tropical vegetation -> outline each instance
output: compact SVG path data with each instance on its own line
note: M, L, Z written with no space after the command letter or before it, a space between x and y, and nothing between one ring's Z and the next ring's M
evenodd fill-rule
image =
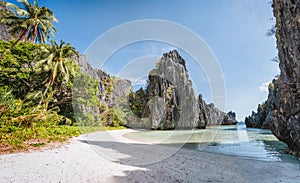
M51 10L46 7L40 7L36 0L31 3L27 0L18 0L23 7L7 2L0 1L0 26L6 30L0 30L10 33L11 41L0 40L0 153L10 152L16 150L31 149L32 147L41 146L51 142L60 141L64 141L83 132L88 132L94 130L104 129L103 126L110 126L110 128L120 127L120 121L124 121L124 115L116 110L103 104L100 106L98 99L98 81L87 74L79 71L78 60L79 54L73 46L61 40L58 44L54 39L54 34L56 30L53 23L58 21ZM111 95L112 91L112 79L108 75L107 82L106 95ZM97 110L103 113L97 114Z

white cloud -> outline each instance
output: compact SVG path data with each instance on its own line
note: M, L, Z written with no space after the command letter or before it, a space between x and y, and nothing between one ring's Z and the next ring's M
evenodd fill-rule
M263 92L268 92L268 90L269 82L264 82L266 83L261 83L261 85L259 87L260 91Z

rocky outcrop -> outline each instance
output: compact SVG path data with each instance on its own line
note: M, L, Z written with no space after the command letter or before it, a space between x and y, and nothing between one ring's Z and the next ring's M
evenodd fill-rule
M9 33L7 27L2 23L0 23L0 40L7 41L9 41L13 39L12 35Z
M230 124L236 124L235 114L231 112L227 114L214 107L214 104L206 104L201 95L197 98L196 97L186 67L185 62L175 49L169 53L165 53L157 63L156 68L150 71L148 78L148 85L145 91L141 91L141 88L135 95L139 102L133 100L130 102L132 107L134 107L135 114L140 114L141 119L130 123L129 127L136 127L156 129L181 129L204 128L211 125ZM142 100L140 96L145 96Z
M89 76L97 81L97 85L98 87L96 95L98 99L98 106L93 106L81 105L81 112L87 113L91 113L96 119L99 123L103 123L103 125L114 126L118 123L122 125L126 125L125 112L130 109L129 104L127 100L132 89L130 81L124 79L118 78L111 76L103 71L102 70L93 68L88 62L86 56L81 55L78 60L77 58L79 68L81 72L88 74ZM89 88L75 88L78 90L85 90ZM81 81L77 81L80 83L74 83L80 85Z
M149 117L149 121L152 129L197 128L199 119L199 107L196 100L191 80L190 80L186 69L185 62L181 57L176 50L164 54L162 58L157 62L156 68L151 71L148 78L149 80L148 85L146 91L147 95L145 103L145 110L142 117Z
M123 99L128 98L128 94L129 95L132 88L131 86L131 82L128 80L111 76L102 70L93 68L88 62L86 56L83 55L82 54L78 60L78 64L81 72L83 72L98 80L98 92L99 100L100 102L104 102L110 107L114 106L114 104L121 103L120 100Z
M219 125L235 125L237 124L236 115L235 113L231 111L227 113L224 112L215 107L213 103L209 104L206 104L202 97L202 95L199 95L198 99L199 109L199 124L201 124L201 126L199 125L200 128L205 128L206 126Z
M279 62L280 71L280 75L278 79L278 90L276 93L274 110L272 112L272 117L270 120L270 127L274 135L280 140L286 143L290 150L300 154L300 0L273 0L273 11L276 18L276 31L277 45L280 63Z
M257 112L252 111L252 114L244 119L247 127L255 128L259 128L270 129L270 122L272 119L272 111L274 110L276 101L276 96L278 89L278 84L277 79L274 79L269 85L269 92L267 100L261 104L258 105Z
M225 115L223 119L222 125L235 125L239 122L236 120L236 114L234 112L230 111L226 114Z
M157 63L156 68L150 71L148 78L149 80L146 89L141 88L134 93L132 90L131 83L127 80L110 76L101 70L92 68L85 56L81 56L78 60L78 64L81 72L85 73L96 80L97 84L97 97L99 105L93 106L79 103L76 107L80 109L84 120L86 112L88 114L104 125L115 126L118 124L133 128L158 129L164 130L175 129L187 129L204 128L211 125L230 124L236 124L235 115L233 112L225 113L218 109L212 104L206 104L201 95L196 99L194 91L186 67L185 62L175 49L169 53L165 53ZM77 92L84 93L87 88L75 88ZM83 86L79 80L79 86Z

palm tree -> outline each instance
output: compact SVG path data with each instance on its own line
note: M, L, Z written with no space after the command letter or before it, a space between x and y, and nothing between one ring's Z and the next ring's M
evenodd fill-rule
M8 26L10 33L18 35L16 40L10 47L7 51L9 51L20 41L29 41L33 43L45 43L50 37L50 36L54 37L54 33L57 32L52 22L58 22L53 13L49 8L45 7L39 7L38 2L35 0L32 4L27 0L17 0L24 6L21 8L14 4L9 2L1 3L2 7L0 11L5 11L0 14L4 15L0 20L3 23ZM2 57L7 53L5 52Z
M45 46L44 45L43 50L47 56L46 58L39 61L35 66L37 70L42 68L43 67L45 71L51 71L48 73L50 73L46 80L47 80L46 88L41 99L40 104L44 101L46 103L44 99L50 87L51 88L56 82L58 77L62 78L61 79L61 84L63 85L68 83L70 76L70 75L74 75L75 71L74 70L74 58L79 56L78 52L68 43L66 43L62 41L58 45L55 41L51 41L51 46Z

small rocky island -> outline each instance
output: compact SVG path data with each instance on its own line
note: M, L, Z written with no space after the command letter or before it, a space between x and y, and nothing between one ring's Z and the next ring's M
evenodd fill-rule
M145 90L141 89L136 92L130 99L130 104L135 105L137 97L141 105L139 105L135 113L137 116L136 120L129 120L127 124L128 127L137 128L142 128L159 130L180 129L201 129L211 125L233 125L237 123L234 112L228 112L227 114L214 106L214 104L206 104L201 95L195 98L195 93L187 70L185 61L176 50L174 50L164 54L158 61L155 68L149 72L148 83Z

